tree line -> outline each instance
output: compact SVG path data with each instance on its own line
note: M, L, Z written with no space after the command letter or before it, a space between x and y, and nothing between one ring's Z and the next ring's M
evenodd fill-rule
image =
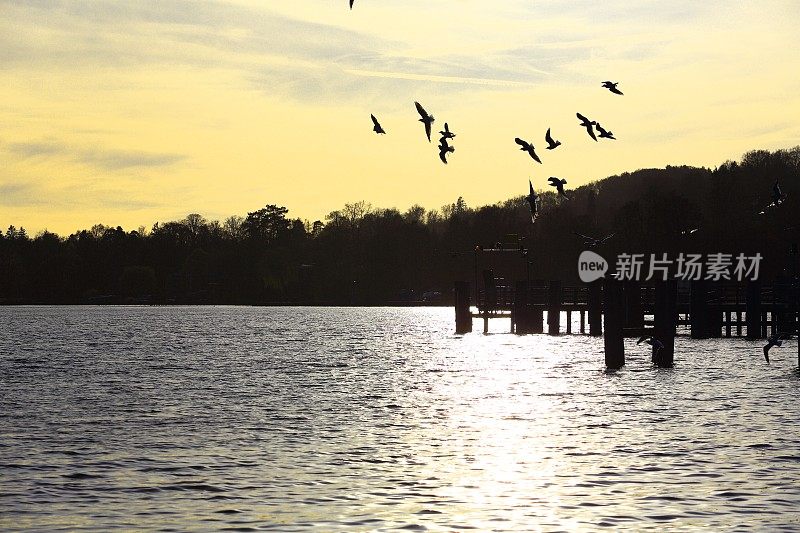
M347 204L321 221L310 222L291 217L286 207L270 204L241 216L234 215L221 222L193 213L183 219L131 230L99 224L64 237L45 230L33 236L13 225L0 234L0 303L166 303L380 305L407 302L449 303L454 279L473 280L475 268L491 268L508 279L558 279L577 284L577 257L586 246L574 232L597 237L614 234L598 251L608 258L620 253L762 253L762 279L792 273L792 245L798 243L798 209L800 201L800 147L785 150L747 152L740 161L728 161L714 169L680 166L623 173L573 189L569 200L557 198L553 191L540 191L540 217L532 224L524 194L492 205L469 207L461 197L435 211L416 205L403 212L393 208L376 208L363 201ZM784 203L767 209L776 179L787 196ZM506 248L506 253L491 254L488 249Z

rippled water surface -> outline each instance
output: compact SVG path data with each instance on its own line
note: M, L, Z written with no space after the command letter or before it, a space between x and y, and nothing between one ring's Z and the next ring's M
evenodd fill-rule
M701 341L678 338L674 370L654 370L644 349L627 340L628 366L616 373L603 371L602 340L579 336L516 336L505 333L507 321L497 321L495 334L455 336L452 309L379 309L183 307L4 307L0 317L0 529L109 529L280 531L430 531L723 530L756 528L765 531L800 530L800 391L796 340L774 350L770 367L763 362L760 342L732 339Z

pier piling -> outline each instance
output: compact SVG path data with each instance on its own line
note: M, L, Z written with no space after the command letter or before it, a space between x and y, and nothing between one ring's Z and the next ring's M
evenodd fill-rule
M707 282L704 280L696 280L691 282L690 295L690 334L692 339L705 339L709 337L709 324L708 293Z
M560 331L560 316L562 300L562 282L559 280L550 280L548 288L548 304L547 311L548 335L559 335Z
M604 319L603 329L605 358L606 367L610 369L618 369L625 365L624 340L623 336L625 305L623 287L619 281L612 279L604 279L603 284L603 297Z
M641 335L644 328L644 313L641 295L641 285L639 281L630 280L624 282L625 320L624 326L628 335L637 337Z
M672 367L674 363L674 349L677 319L677 281L673 280L657 282L655 288L654 331L654 337L663 344L663 348L653 352L653 363L660 367L667 368Z
M761 286L759 281L748 281L746 289L746 315L747 339L754 339L762 338L761 318L762 314L761 307Z
M588 311L587 311L589 326L589 334L592 336L598 336L602 335L602 289L603 285L601 280L597 280L589 283L588 294Z
M487 269L482 271L484 284L484 295L483 318L483 330L484 334L488 334L489 316L497 307L497 286L493 270Z
M533 333L530 299L529 284L525 281L518 281L515 285L514 303L513 314L513 318L515 333L519 335Z
M456 328L456 334L463 334L472 332L472 318L470 310L470 287L468 282L458 281L455 284L455 306Z

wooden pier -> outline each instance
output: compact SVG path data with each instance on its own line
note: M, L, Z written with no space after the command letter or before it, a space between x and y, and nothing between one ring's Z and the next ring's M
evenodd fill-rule
M491 270L483 270L483 285L472 293L469 282L461 281L455 284L456 333L471 332L473 319L483 320L483 333L489 332L489 319L509 319L509 331L518 334L546 333L550 335L573 334L605 335L606 364L611 369L625 365L623 337L651 335L665 345L654 356L654 364L668 368L674 364L674 337L679 334L686 334L696 339L737 337L762 340L775 333L797 334L800 304L798 280L778 279L773 284L700 281L680 282L675 280L647 283L609 279L573 286L566 285L559 280L528 280L511 283L495 276ZM578 314L577 332L573 326L573 317ZM797 359L800 365L800 346Z

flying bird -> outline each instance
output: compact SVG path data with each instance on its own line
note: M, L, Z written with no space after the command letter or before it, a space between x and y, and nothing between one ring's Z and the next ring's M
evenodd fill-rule
M784 194L781 189L777 178L773 187L773 204L778 205L786 199L787 195Z
M598 140L595 134L593 129L593 125L597 123L593 122L595 121L591 121L587 118L579 113L576 113L577 117L581 122L581 126L585 127L590 137L596 141Z
M768 364L770 363L769 354L770 349L774 346L781 347L784 340L791 338L791 334L785 333L777 333L767 338L768 343L763 347L763 351L765 359Z
M698 231L699 231L699 227L695 227L697 228L693 228L689 229L689 228L681 230L680 234L682 235L680 236L688 236L692 235Z
M441 160L444 164L447 164L446 153L453 153L456 149L452 146L448 145L446 138L442 137L440 140L439 149L439 156Z
M536 153L533 145L517 137L514 141L521 147L520 150L525 151L536 161L542 165L542 162Z
M567 199L571 198L567 195L564 190L564 185L568 181L565 179L560 179L556 177L550 177L548 180L550 185L557 188L558 195Z
M595 248L604 243L615 235L614 233L608 235L602 238L596 238L582 234L577 232L572 232L576 235L584 239L584 245L589 248Z
M526 201L529 203L531 214L531 218L532 224L536 219L538 214L537 207L538 202L538 198L535 192L531 182L529 179L529 195L525 197Z
M373 130L376 134L384 134L386 133L374 115L371 114L371 118L374 125Z
M602 83L602 87L606 88L611 92L618 95L623 95L623 93L618 89L617 88L618 82L605 81Z
M664 347L663 343L659 340L651 336L645 335L637 339L637 346L643 342L652 346L652 354L654 358L657 357L658 354Z
M435 120L433 116L428 114L422 106L417 102L415 102L416 109L421 117L419 121L423 123L425 127L426 136L429 142L431 141L431 126L434 121Z
M554 149L562 144L561 142L552 138L550 129L549 127L546 133L545 138L545 139L548 144L549 145L545 148L549 150L550 150Z
M439 132L441 135L443 139L451 139L455 137L456 136L454 133L450 132L449 128L448 123L444 123L444 130Z
M786 200L787 196L781 189L777 178L772 190L772 202L763 209L759 214L764 215L768 209L779 206Z
M613 132L607 130L602 127L599 122L595 122L593 126L597 129L600 138L607 138L612 140L616 140L613 134Z

